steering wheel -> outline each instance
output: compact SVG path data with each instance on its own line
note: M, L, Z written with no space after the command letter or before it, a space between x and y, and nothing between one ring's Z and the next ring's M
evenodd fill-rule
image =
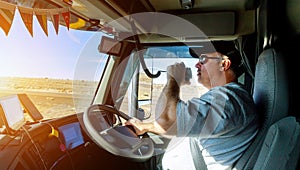
M96 104L90 106L87 111L83 113L83 122L86 128L87 132L90 136L93 141L99 146L103 148L112 154L130 158L136 161L145 161L153 156L154 150L154 145L152 139L147 137L140 137L135 134L133 130L126 126L116 125L112 125L114 124L109 122L113 120L109 118L112 115L117 115L125 119L125 120L129 120L131 118L129 116L122 112L109 105Z

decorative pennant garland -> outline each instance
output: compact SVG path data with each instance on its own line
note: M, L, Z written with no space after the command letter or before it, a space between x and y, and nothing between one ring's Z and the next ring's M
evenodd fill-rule
M47 36L48 36L48 32L47 17L47 13L49 13L45 10L41 9L35 9L35 14L38 21L43 30L46 35Z
M9 31L11 27L12 23L15 13L16 6L9 3L1 2L0 0L0 27L2 28L6 35L8 35Z
M69 30L70 24L70 13L69 8L46 9L34 8L30 8L18 6L7 2L1 1L0 2L0 28L4 31L7 36L12 24L12 22L17 8L21 16L23 22L31 36L33 36L33 17L34 13L36 17L38 21L38 22L46 35L48 37L48 33L47 18L49 14L53 25L57 35L58 34L59 24L59 20L60 14L61 14L66 24L68 30Z
M32 37L33 35L33 10L30 8L22 7L18 7L18 9L19 11L24 24L31 35Z
M64 9L62 9L61 12L62 15L66 24L68 30L69 30L70 20L70 13L68 9L66 8Z
M58 34L59 24L59 12L55 10L56 11L49 11L53 25L55 29L56 33L57 34Z

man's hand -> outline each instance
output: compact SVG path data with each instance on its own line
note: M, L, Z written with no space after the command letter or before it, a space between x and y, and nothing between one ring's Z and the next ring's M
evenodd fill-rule
M132 118L127 121L125 123L126 126L132 126L134 129L136 134L138 135L142 135L147 132L147 127L146 129L147 124L143 123L139 119L135 118Z
M136 118L132 118L124 123L126 124L124 125L128 126L132 126L134 129L136 134L138 135L142 135L148 132L151 132L160 135L164 135L166 134L166 130L156 121L151 122L147 123L143 122Z
M177 83L179 87L183 85L190 84L190 80L186 81L185 77L186 75L186 68L184 63L182 62L180 63L176 63L167 67L168 79L168 80L172 79L176 80Z

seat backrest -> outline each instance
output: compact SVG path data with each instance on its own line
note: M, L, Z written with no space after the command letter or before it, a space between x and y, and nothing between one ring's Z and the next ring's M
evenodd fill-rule
M287 75L286 76L285 65L280 55L272 48L264 50L259 57L256 65L254 85L253 97L260 116L262 121L261 123L261 127L256 137L252 143L242 156L237 162L233 169L250 169L252 170L261 149L264 140L268 130L271 125L284 117L288 116L288 109L289 103Z
M254 84L253 98L259 113L264 117L262 124L261 131L267 131L270 126L275 122L288 115L289 100L288 81L287 74L284 61L281 54L277 53L273 47L262 52L258 59L256 67L255 79Z

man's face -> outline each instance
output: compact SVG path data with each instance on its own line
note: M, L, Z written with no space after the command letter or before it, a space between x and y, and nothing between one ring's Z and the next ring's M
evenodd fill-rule
M214 53L209 53L203 54L199 57L199 61L195 66L197 69L198 82L205 86L205 87L209 88L213 87L215 83L220 77L221 76L223 76L222 72L220 69L222 66L222 56L221 54L217 52L212 52Z

